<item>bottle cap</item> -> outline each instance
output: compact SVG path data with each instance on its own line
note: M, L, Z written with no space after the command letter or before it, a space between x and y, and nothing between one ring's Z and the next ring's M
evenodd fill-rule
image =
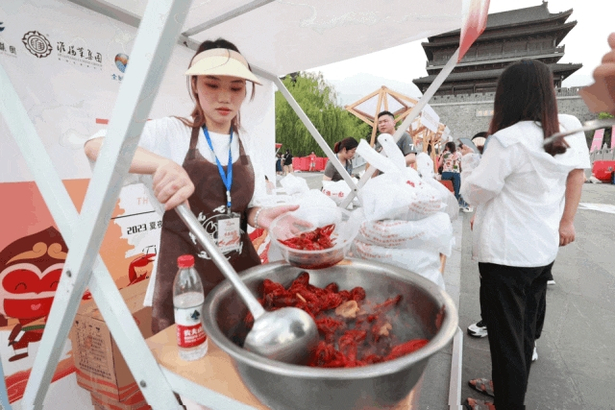
M194 258L192 255L186 254L187 255L182 255L178 257L177 261L179 269L180 268L189 268L193 266L194 266Z

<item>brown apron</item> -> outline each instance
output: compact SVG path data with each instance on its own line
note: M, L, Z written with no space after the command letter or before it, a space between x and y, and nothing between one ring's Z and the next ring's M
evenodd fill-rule
M225 278L201 246L192 239L189 230L173 209L164 213L163 217L157 270L154 287L152 315L152 332L157 333L174 323L173 294L173 281L177 271L177 257L184 254L192 254L195 258L195 267L201 278L205 296ZM188 201L192 211L208 233L212 234L216 232L215 216L226 212L226 189L216 164L210 162L203 158L197 148L197 143L200 133L198 128L193 128L189 149L184 160L183 166L195 187L195 191ZM240 158L233 162L233 178L231 190L232 211L241 215L241 245L239 250L229 252L225 255L236 271L241 271L260 264L260 259L248 236L246 210L253 195L255 179L249 156L245 154L243 146L239 140ZM226 173L228 167L223 167Z

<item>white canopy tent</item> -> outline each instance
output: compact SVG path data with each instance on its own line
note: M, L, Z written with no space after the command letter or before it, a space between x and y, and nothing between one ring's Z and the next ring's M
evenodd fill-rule
M140 119L148 116L169 59L177 47L193 48L205 39L224 37L236 44L260 76L273 82L289 101L330 158L334 155L277 77L292 72L312 68L380 50L458 28L462 25L462 0L356 0L348 2L332 2L328 0L283 1L261 0L195 0L194 4L181 0L132 1L120 0L58 0L59 4L84 7L139 28L130 62L110 120L107 140L91 179L80 216L76 211L61 182L30 117L4 68L0 67L1 113L70 249L47 324L22 403L23 409L41 409L62 347L66 339L84 290L88 286L145 397L154 409L179 408L172 391L203 400L213 409L244 409L248 407L214 392L192 385L180 376L161 369L152 357L104 264L97 254L121 185L134 152L143 123ZM442 72L444 78L456 64L455 56ZM428 90L422 103L415 106L417 115L430 97ZM409 123L414 118L411 113L407 118Z

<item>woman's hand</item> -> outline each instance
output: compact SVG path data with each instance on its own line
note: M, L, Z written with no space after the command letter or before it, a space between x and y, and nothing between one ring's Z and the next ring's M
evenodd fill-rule
M259 228L269 229L271 222L280 215L289 212L294 211L299 208L299 205L282 205L274 207L268 208L263 208L258 215L258 221L251 220L253 221L252 225L254 226L258 225L258 229ZM255 215L259 208L252 208L251 213L252 211ZM254 216L251 217L254 218Z
M559 233L560 239L559 246L565 246L571 243L575 240L575 232L574 223L562 220L559 227Z
M159 165L153 175L153 187L156 198L165 206L165 210L170 210L183 203L192 195L195 189L191 180L184 168L180 165L170 160L163 160Z

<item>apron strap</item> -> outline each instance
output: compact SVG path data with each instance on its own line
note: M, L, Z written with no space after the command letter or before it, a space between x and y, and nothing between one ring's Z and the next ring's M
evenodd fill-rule
M200 128L198 127L193 127L192 130L190 144L188 152L187 151L186 159L191 159L189 160L195 159L196 155L199 132Z

